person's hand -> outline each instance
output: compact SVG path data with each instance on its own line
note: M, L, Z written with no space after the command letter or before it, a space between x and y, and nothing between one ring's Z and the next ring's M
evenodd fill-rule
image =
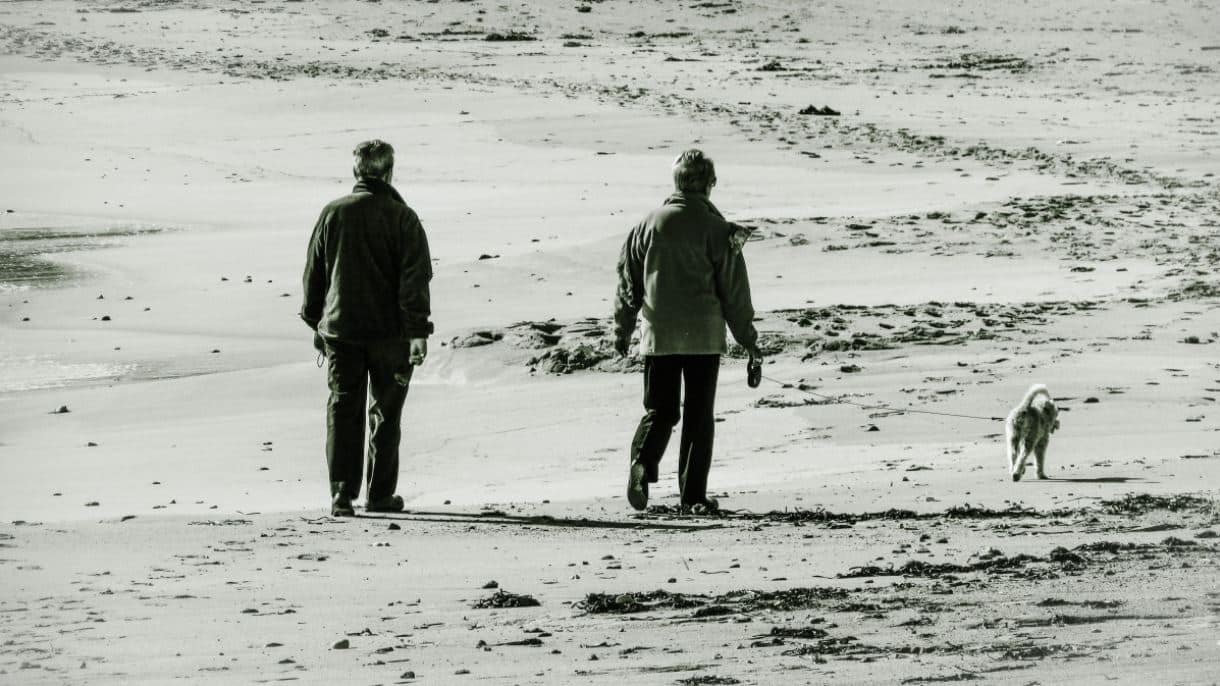
M427 346L427 338L411 338L409 341L409 361L411 365L416 366L422 365L428 353Z
M733 252L740 253L754 230L753 227L744 226L736 224L732 224L732 231L730 235L730 247Z
M763 378L762 371L763 358L761 352L756 345L749 347L747 350L749 357L747 368L747 383L750 388L756 388L760 386Z
M613 344L614 350L619 356L624 358L628 356L630 351L630 339L616 337Z
M756 362L761 364L764 356L760 348L756 345L751 345L746 350L751 362Z

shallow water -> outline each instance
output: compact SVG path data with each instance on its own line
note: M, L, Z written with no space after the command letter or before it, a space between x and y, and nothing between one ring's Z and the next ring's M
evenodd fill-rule
M84 275L79 271L47 257L56 254L112 247L119 244L122 238L158 233L161 228L136 226L118 226L106 228L39 227L0 228L0 293L57 286L79 279Z
M161 232L162 228L136 225L94 226L48 226L0 228L0 294L63 286L88 278L88 272L54 259L57 254L94 250L122 245L123 239ZM47 388L54 388L112 382L129 376L136 371L136 364L97 362L70 362L41 355L12 355L0 349L0 394Z
M129 374L135 369L135 365L102 363L68 363L41 356L13 356L0 353L0 393L7 393L48 388L56 388L117 380Z

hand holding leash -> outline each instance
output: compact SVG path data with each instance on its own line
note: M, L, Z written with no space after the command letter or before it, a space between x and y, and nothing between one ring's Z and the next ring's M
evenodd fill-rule
M630 340L618 337L616 337L613 344L614 350L620 357L624 358L628 357L630 350Z
M762 380L762 373L763 355L760 349L755 345L748 350L749 358L747 365L747 383L750 388L758 388Z
M427 342L427 338L411 338L409 341L409 360L411 365L416 366L422 365L428 353Z

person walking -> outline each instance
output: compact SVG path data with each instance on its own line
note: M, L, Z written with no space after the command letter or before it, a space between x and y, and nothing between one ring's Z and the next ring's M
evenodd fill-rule
M370 512L401 512L405 502L397 493L402 412L413 369L427 357L427 338L432 332L429 283L433 275L428 240L419 219L391 184L394 160L393 146L377 139L356 146L353 173L357 181L351 193L326 205L312 232L303 276L304 302L299 316L314 330L314 346L327 360L328 389L326 454L329 474L332 516L352 516L364 480L365 462L365 414L370 428L367 446L368 482L365 509Z
M617 266L618 280L615 314L614 346L617 354L627 357L638 316L642 314L639 348L644 360L644 413L631 442L627 498L634 509L643 510L648 504L649 484L658 482L658 467L675 426L682 421L678 470L681 509L686 512L705 513L718 510L718 503L706 493L713 449L715 395L721 356L727 351L725 324L739 345L746 349L753 365L761 363L746 264L735 236L742 228L726 220L708 198L716 182L714 163L698 149L683 151L672 165L675 192L632 229L623 245Z

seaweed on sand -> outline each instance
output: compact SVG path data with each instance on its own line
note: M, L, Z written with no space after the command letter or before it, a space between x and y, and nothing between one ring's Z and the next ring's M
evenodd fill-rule
M706 605L706 597L667 592L662 589L649 592L616 594L594 593L587 594L583 600L577 602L575 607L590 614L629 614L661 609L682 609Z
M476 601L472 606L475 609L492 609L540 606L540 602L533 597L528 595L511 593L503 590L500 590L491 596Z

